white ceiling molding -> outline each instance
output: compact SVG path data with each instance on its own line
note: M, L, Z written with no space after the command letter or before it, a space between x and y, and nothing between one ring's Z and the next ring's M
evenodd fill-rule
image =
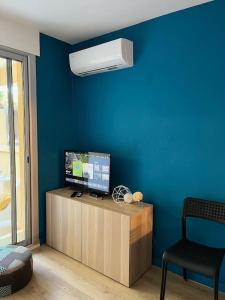
M26 25L24 25L4 19L1 16L0 21L0 46L6 47L21 51L26 53L31 54L38 56L40 55L39 32L38 30Z

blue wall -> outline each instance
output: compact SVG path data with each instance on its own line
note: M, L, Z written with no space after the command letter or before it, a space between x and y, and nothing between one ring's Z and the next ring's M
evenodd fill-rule
M218 0L207 4L165 16L73 46L73 51L121 37L134 40L135 64L134 68L82 78L73 76L73 88L74 138L79 149L111 152L112 156L113 185L122 184L129 186L133 191L140 190L144 192L145 201L155 204L154 219L154 263L160 266L163 250L181 237L181 210L184 197L191 196L213 199L221 201L225 200L225 7L225 0ZM225 246L225 227L207 223L191 222L192 238L198 241L217 246ZM221 281L225 285L225 270L223 265ZM192 275L192 278L208 283L205 279Z
M36 60L37 68L37 97L38 129L39 175L39 202L40 224L40 239L41 243L45 243L45 192L61 186L63 186L63 152L66 147L70 148L74 147L72 135L73 133L71 126L72 120L71 108L72 104L71 97L72 85L68 59L68 54L70 51L70 45L42 34L40 38L41 56Z

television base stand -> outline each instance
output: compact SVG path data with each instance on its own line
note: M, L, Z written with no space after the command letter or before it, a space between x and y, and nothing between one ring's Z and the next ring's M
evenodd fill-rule
M102 200L104 195L100 193L97 193L93 192L88 194L90 195L90 196L94 198L102 198Z

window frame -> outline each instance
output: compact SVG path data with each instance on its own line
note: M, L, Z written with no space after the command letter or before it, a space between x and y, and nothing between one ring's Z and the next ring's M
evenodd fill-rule
M36 56L31 54L24 53L16 50L5 47L0 46L0 56L2 57L20 61L24 62L23 74L25 82L27 82L27 86L24 90L25 110L25 116L27 116L26 124L28 124L28 128L25 128L26 144L26 153L28 162L26 169L26 177L29 182L30 189L27 189L27 196L29 200L27 203L27 209L29 210L27 223L28 221L29 226L26 226L28 240L28 244L32 246L40 245L39 236L39 208L38 201L39 197L38 190L38 150L37 127L37 109L36 86Z

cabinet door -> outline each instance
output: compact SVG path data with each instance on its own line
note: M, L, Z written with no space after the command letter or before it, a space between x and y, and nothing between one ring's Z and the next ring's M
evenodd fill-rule
M46 205L47 209L47 244L55 249L60 251L77 260L81 261L81 203L77 201L70 199L65 198L51 193L47 193Z
M130 217L122 214L86 204L82 204L82 262L92 268L117 281L129 287L129 253L130 231Z

